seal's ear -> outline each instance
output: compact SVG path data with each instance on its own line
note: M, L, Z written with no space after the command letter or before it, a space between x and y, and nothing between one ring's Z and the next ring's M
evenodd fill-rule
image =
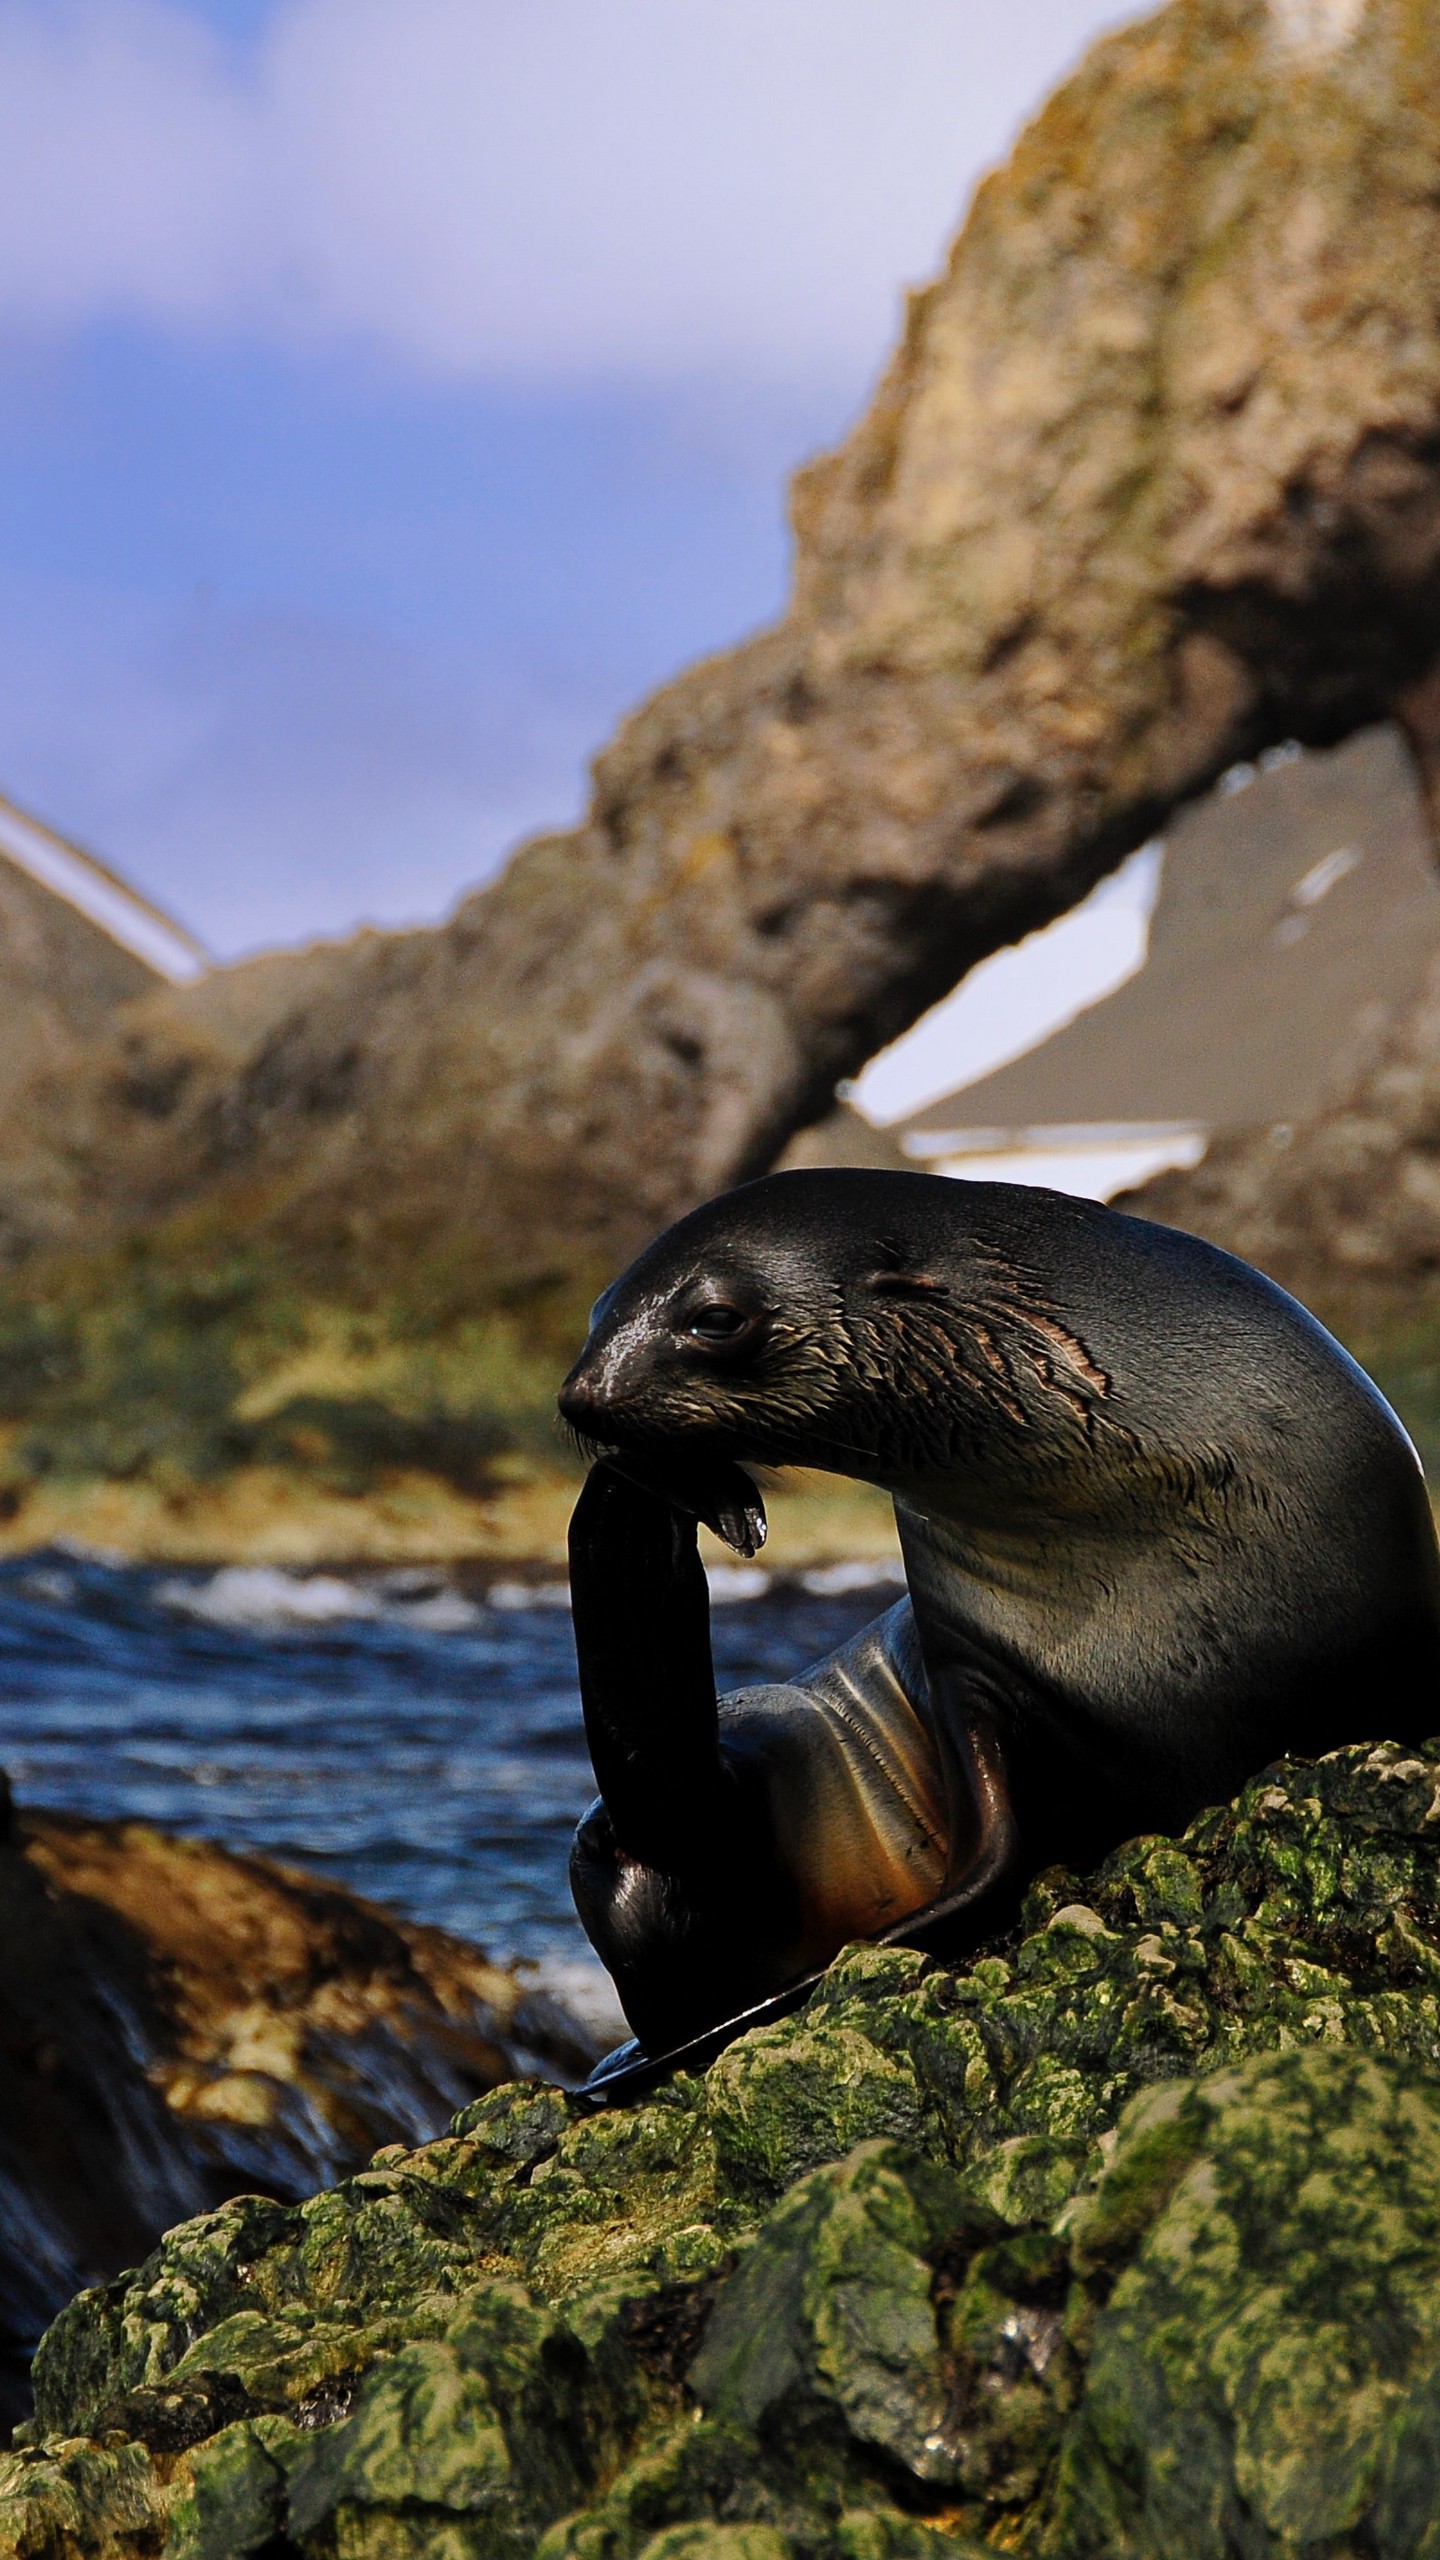
M935 1276L921 1272L884 1269L870 1275L868 1285L873 1295L892 1300L933 1300L949 1295L948 1284Z

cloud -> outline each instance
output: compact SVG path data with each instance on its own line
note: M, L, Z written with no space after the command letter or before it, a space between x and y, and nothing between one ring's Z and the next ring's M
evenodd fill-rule
M893 333L898 285L931 271L977 174L1091 35L1134 11L1090 0L733 0L281 0L249 44L230 42L171 0L0 0L0 318L49 329L138 318L182 331L247 332L298 347L357 339L433 372L540 380L736 373L778 381L872 365Z

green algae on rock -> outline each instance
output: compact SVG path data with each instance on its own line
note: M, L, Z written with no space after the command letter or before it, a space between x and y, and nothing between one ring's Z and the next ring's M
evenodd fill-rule
M998 2545L1049 2560L1222 2560L1244 2553L1422 2560L1440 2483L1440 1742L1412 1754L1387 1745L1277 1766L1178 1840L1132 1842L1092 1878L1042 1878L1016 1937L953 1975L904 1950L852 1949L799 2014L630 2111L587 2116L560 2092L515 2084L475 2103L440 2143L380 2154L367 2172L297 2208L243 2198L171 2234L140 2271L62 2313L36 2359L37 2423L0 2474L2 2560L217 2560L249 2552L336 2560L916 2560Z
M1430 2551L1440 2481L1440 2087L1431 2071L1351 2049L1322 2047L1276 2055L1151 2093L1130 2106L1100 2188L1062 2219L1075 2276L1103 2305L1095 2319L1078 2418L1065 2443L1047 2547L1076 2557L1132 2548L1175 2555L1304 2550Z

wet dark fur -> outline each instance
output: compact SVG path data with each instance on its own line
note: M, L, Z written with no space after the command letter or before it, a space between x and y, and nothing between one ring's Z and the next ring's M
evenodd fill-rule
M1012 1881L1059 1857L1082 1864L1139 1829L1174 1829L1283 1751L1318 1753L1353 1738L1420 1738L1440 1722L1440 1560L1424 1485L1406 1436L1368 1379L1310 1316L1257 1273L1194 1238L1040 1190L838 1170L771 1177L712 1202L661 1236L601 1300L561 1404L568 1422L595 1443L636 1456L685 1511L735 1460L820 1468L877 1482L894 1494L924 1670L915 1710L929 1719L950 1791L953 1871L963 1862L966 1811L956 1738L984 1731L999 1744L1018 1837ZM619 1545L606 1565L612 1591L625 1580ZM676 1714L693 1714L694 1685L676 1693ZM718 1306L733 1332L707 1338Z

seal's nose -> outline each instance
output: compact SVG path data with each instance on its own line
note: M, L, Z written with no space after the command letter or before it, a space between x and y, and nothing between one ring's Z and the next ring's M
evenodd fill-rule
M617 1384L612 1354L592 1329L582 1350L558 1392L558 1407L562 1420L575 1431L592 1440L605 1440L615 1401Z
M600 1400L596 1390L597 1382L583 1352L560 1388L557 1400L560 1416L569 1427L587 1436L593 1436L600 1412Z

